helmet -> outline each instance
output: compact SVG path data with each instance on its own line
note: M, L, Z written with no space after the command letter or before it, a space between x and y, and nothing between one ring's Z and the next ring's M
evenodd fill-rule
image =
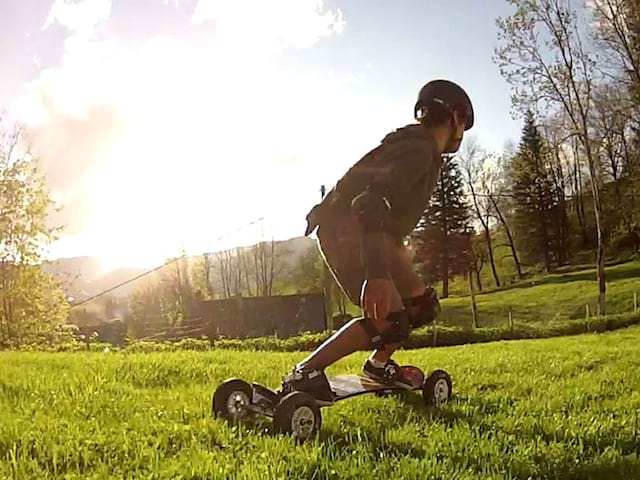
M414 116L417 120L419 111L430 104L435 103L440 103L446 107L451 111L462 111L465 119L465 130L469 130L474 125L474 113L472 104L470 99L466 92L458 85L448 80L433 80L422 87L419 93L417 101L414 108Z

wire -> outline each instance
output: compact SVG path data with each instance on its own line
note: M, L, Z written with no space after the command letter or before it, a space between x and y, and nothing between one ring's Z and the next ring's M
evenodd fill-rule
M188 256L185 252L181 256L174 258L163 264L111 287L70 306L70 311L80 306L90 302L115 290L129 284L168 266ZM249 227L259 222L264 220L264 216L257 219L235 230L228 232L214 240L215 243L231 235ZM205 252L209 254L213 252Z

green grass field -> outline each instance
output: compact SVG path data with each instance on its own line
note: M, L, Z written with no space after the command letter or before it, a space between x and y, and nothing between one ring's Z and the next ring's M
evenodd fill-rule
M560 320L583 319L586 315L585 305L589 305L591 314L596 312L598 292L595 268L540 276L509 286L502 290L478 294L476 298L479 315L479 326L499 326L508 324L508 308L511 307L514 323L546 323ZM634 293L636 293L640 304L640 262L634 261L606 267L607 291L607 313L615 314L632 312L634 307ZM470 297L458 297L442 300L443 313L441 320L445 325L471 326Z
M634 327L603 334L398 352L397 360L431 369L444 368L453 375L455 400L438 410L427 410L418 394L379 398L371 395L347 400L323 411L323 428L320 438L299 447L289 438L272 435L269 420L236 428L210 417L210 400L215 385L231 375L272 385L305 353L260 353L228 351L138 354L128 353L58 353L0 352L0 479L83 478L206 479L336 478L401 478L405 479L526 478L640 478L640 349L640 328ZM366 355L358 352L330 368L329 373L357 371Z

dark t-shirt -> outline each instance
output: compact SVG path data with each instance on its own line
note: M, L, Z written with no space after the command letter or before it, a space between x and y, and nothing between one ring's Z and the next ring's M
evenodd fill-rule
M394 243L401 245L405 237L411 233L427 207L435 187L442 161L441 153L425 128L420 123L403 127L392 132L383 139L380 145L368 153L349 169L328 193L320 204L316 205L307 216L308 225L306 235L310 234L317 225L329 224L337 218L344 218L350 215L352 200L370 186L375 185L375 190L382 193L391 208L385 218L385 231L390 234ZM376 234L363 235L362 261L368 278L377 278L389 276L389 267L384 237Z
M331 220L332 214L344 215L349 213L352 200L369 186L375 183L382 192L392 208L386 221L388 230L397 242L412 232L427 206L436 184L441 164L441 154L423 126L417 124L406 126L392 132L383 139L380 145L368 153L349 169L327 194L322 202L311 211L308 219L311 225Z

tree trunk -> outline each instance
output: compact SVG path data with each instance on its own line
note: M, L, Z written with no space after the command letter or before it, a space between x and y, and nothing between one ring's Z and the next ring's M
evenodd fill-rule
M593 200L594 214L596 226L597 242L597 256L596 260L597 266L597 276L599 289L598 304L599 315L606 315L606 290L605 267L605 259L604 242L601 224L601 206L597 176L594 160L592 154L590 142L585 135L583 139L589 167ZM583 117L583 124L584 132L587 132L586 118Z
M484 232L485 241L487 245L489 258L495 282L497 287L501 287L500 282L497 272L494 258L492 249L492 245L491 236L488 223L488 218L486 220L484 219L477 200L477 196L473 187L473 183L469 180L469 185L475 210L479 221L481 222ZM488 211L486 216L488 217Z
M449 292L449 265L448 250L447 241L445 241L444 247L444 251L442 269L442 298L448 298Z
M477 268L475 268L476 283L477 283L479 293L480 292L482 292L482 284L480 270Z
M519 260L517 254L513 237L504 217L498 207L497 203L492 195L489 195L490 200L496 212L501 223L505 229L508 239L513 258L516 268L519 280L523 278L520 261Z
M628 233L632 233L634 225L634 212L636 212L635 201L635 169L632 163L633 163L630 156L628 144L624 132L621 132L620 135L623 146L624 156L624 173L629 183L629 189L628 196L629 208L624 209L625 215L628 219L629 228Z
M444 239L443 246L442 269L441 276L442 274L442 298L448 298L449 290L449 257L448 226L447 215L444 213L447 211L448 203L445 193L444 184L444 172L442 168L440 171L441 199L441 203L443 211L441 218L442 223L441 227L442 233Z
M477 316L477 307L475 298L475 294L473 286L472 271L476 268L470 268L467 274L469 286L469 291L471 299L472 317L472 326L474 329L478 327Z
M572 143L574 158L574 176L576 195L576 210L581 231L582 243L583 247L587 245L587 238L586 223L583 200L581 171L579 161L579 150L577 144L577 139L573 138Z
M487 245L489 258L493 276L497 287L501 286L499 277L497 271L493 252L492 247L492 241L491 237L490 230L487 223L483 221L482 223L484 232L485 241Z

